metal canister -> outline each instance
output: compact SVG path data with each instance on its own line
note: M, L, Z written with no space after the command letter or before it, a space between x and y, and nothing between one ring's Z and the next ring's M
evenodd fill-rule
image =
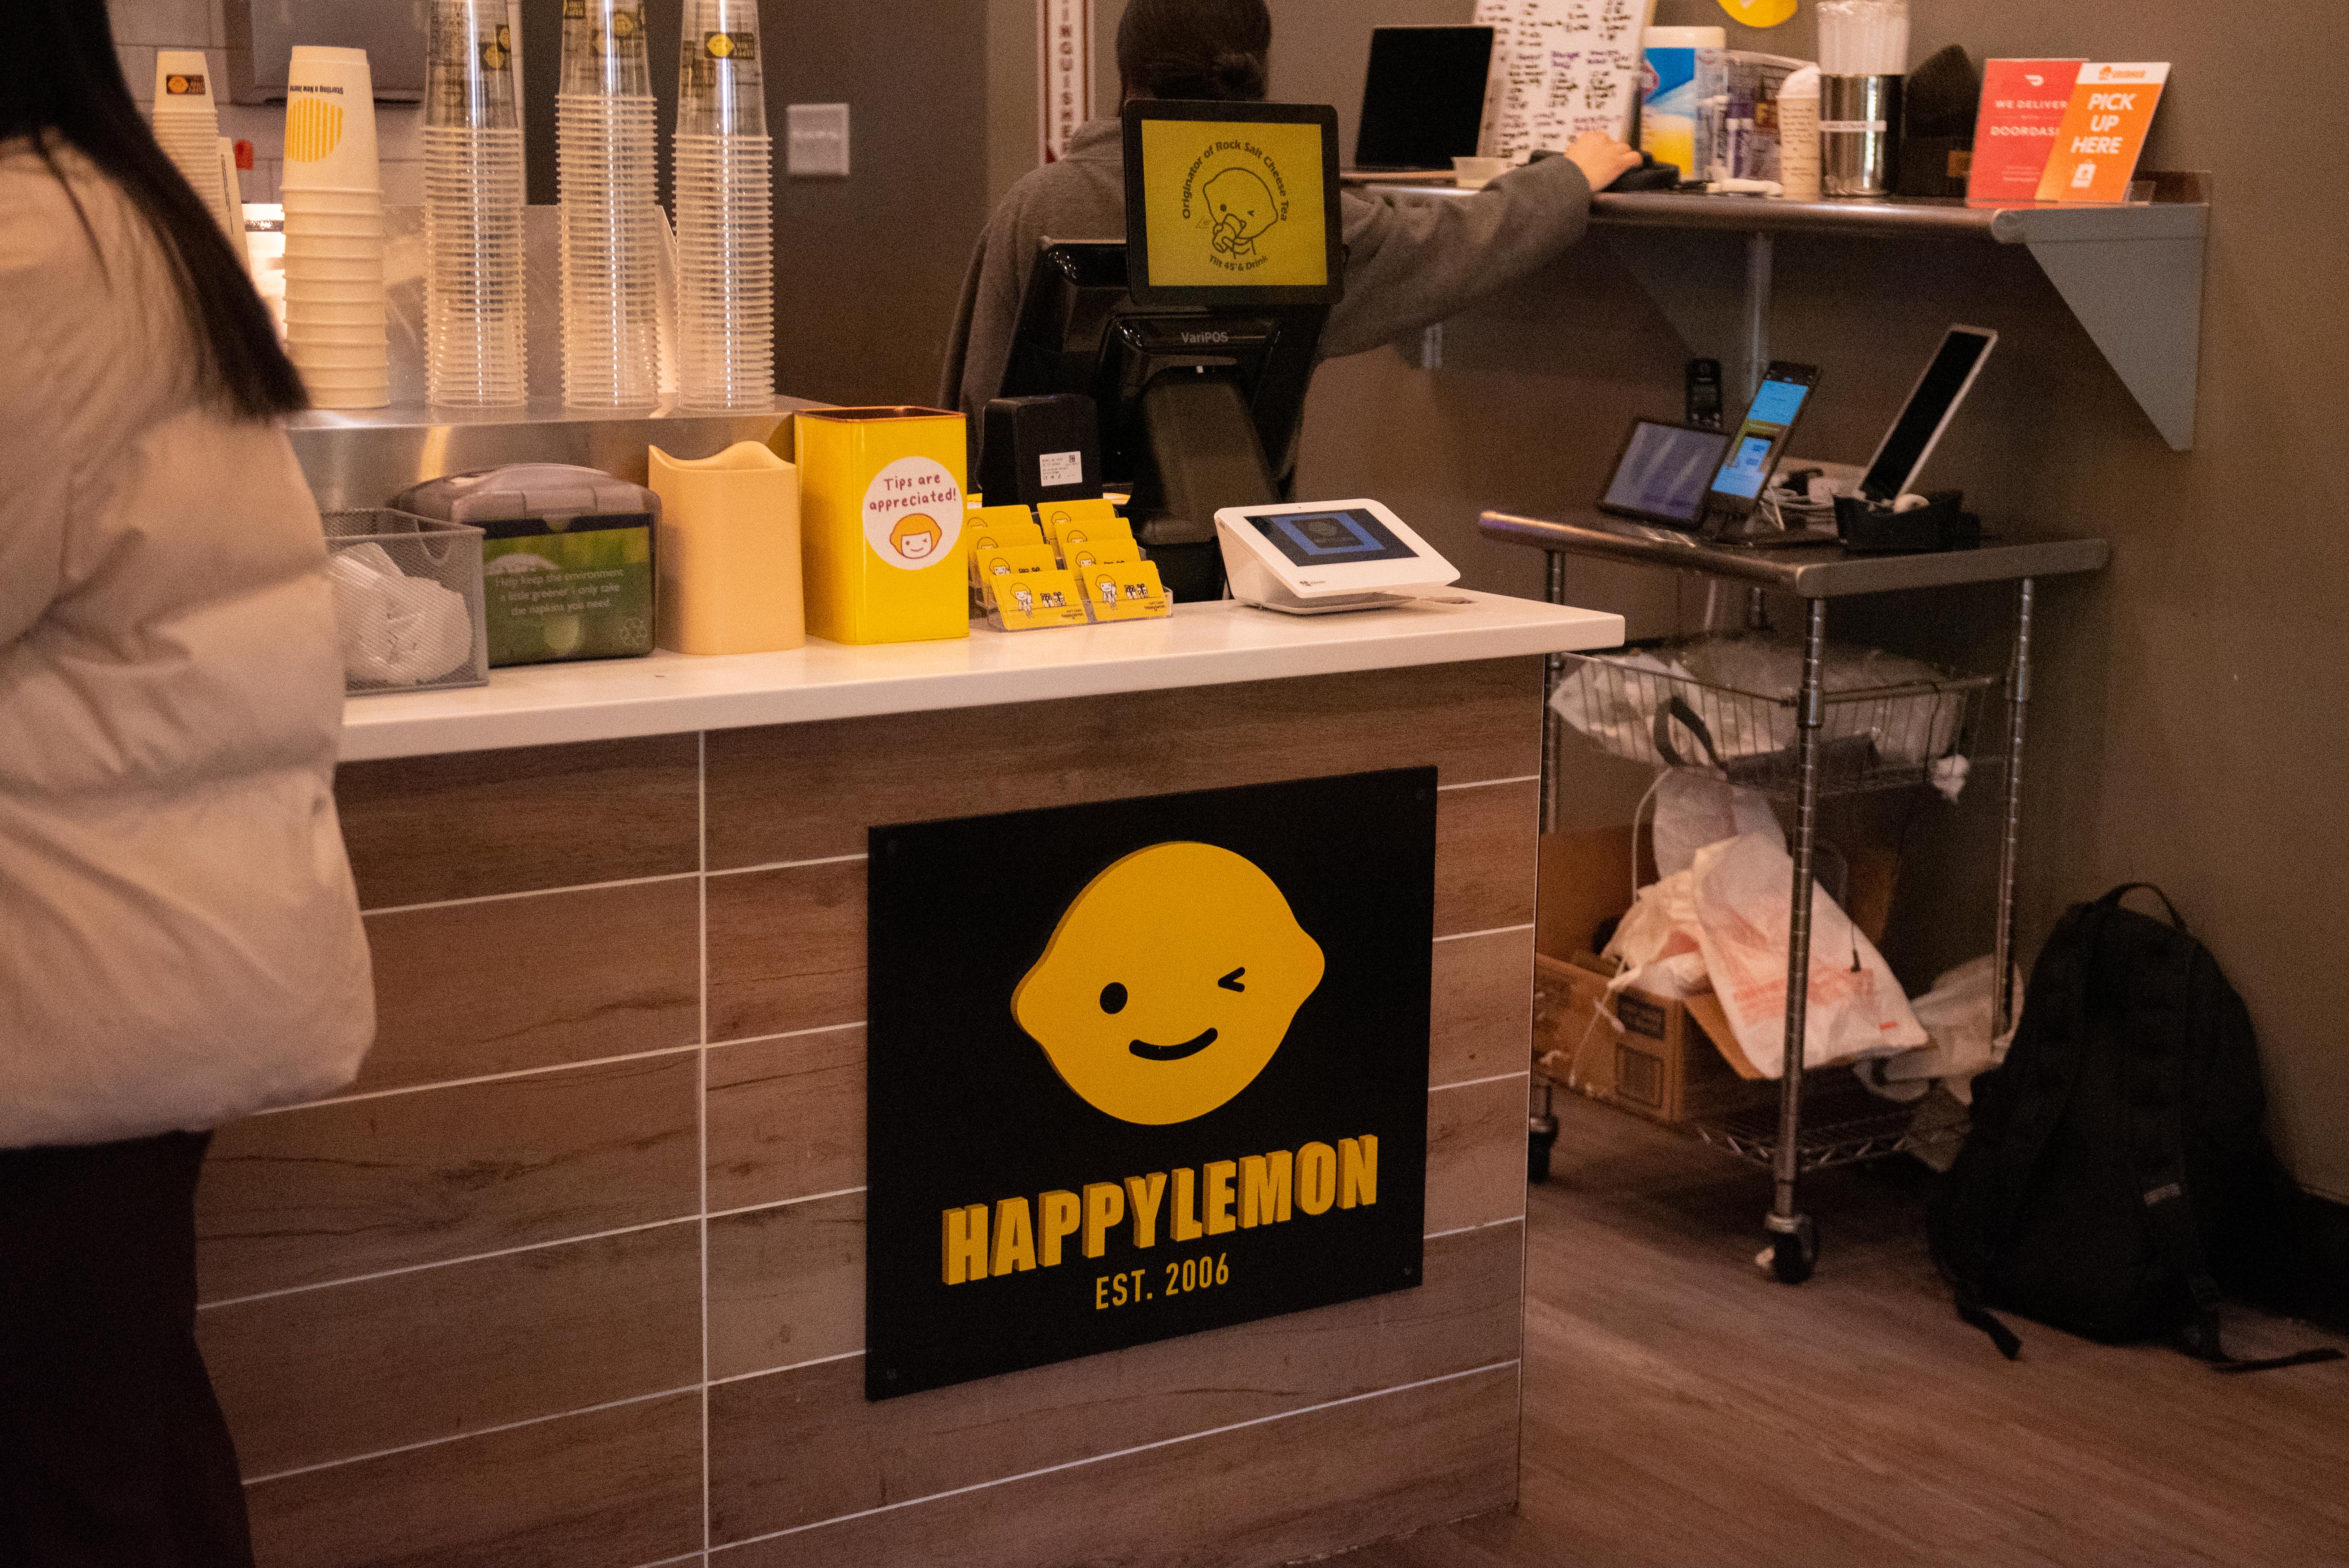
M1897 75L1856 76L1826 75L1821 77L1820 133L1823 191L1827 197L1882 197L1893 193L1898 179L1898 139L1904 77Z

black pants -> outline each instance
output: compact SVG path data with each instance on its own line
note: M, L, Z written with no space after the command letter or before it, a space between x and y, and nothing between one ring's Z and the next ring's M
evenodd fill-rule
M25 1568L251 1568L253 1560L234 1451L193 1336L195 1299L193 1193L209 1135L183 1133L106 1145L0 1150L0 1563Z

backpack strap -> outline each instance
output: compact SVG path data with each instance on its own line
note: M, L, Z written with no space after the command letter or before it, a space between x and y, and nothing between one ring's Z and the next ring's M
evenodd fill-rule
M2117 909L2122 907L2127 895L2133 892L2143 891L2150 892L2160 900L2169 916L2172 925L2181 933L2189 930L2187 923L2174 904L2158 885L2147 882L2132 882L2116 887L2098 901L2099 905Z
M2029 1050L2019 1037L2002 1071L2027 1070L2032 1079L2017 1092L2017 1114L2009 1124L1999 1156L1976 1192L1973 1254L1957 1261L1954 1295L1960 1319L1986 1334L2007 1360L2018 1359L2022 1342L1985 1305L1992 1261L2010 1243L2044 1150L2075 1093L2088 1031L2088 979L2116 900L2077 905L2065 913L2033 971L2023 1026L2031 1038Z
M2343 1353L2328 1346L2266 1359L2240 1360L2225 1352L2220 1326L2222 1294L2211 1272L2186 1183L2184 1125L2183 1021L2190 1018L2199 947L2189 941L2178 944L2179 963L2150 1002L2150 1009L2174 1018L2181 1027L2168 1030L2135 1024L2121 1031L2121 1083L2127 1112L2128 1154L2157 1261L2186 1286L2191 1313L2179 1336L2183 1349L2223 1373L2246 1373L2341 1359ZM2145 884L2131 884L2108 894L2102 903L2117 909L2123 894ZM2170 909L2179 933L2186 928Z

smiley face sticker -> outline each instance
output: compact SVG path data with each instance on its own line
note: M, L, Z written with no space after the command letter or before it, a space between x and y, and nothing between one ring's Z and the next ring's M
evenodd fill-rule
M1259 867L1239 854L1205 843L1173 841L1125 855L1094 878L1062 913L1043 954L1019 983L1012 998L1012 1013L1071 1089L1097 1109L1125 1122L1156 1126L1187 1121L1220 1108L1252 1083L1280 1047L1299 1008L1319 985L1326 967L1322 948L1300 925L1280 889Z

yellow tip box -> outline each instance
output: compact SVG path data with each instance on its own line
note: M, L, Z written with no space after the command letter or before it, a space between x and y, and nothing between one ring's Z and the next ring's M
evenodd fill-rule
M801 485L808 633L840 644L869 644L964 637L968 633L965 419L959 415L918 407L808 409L795 415L788 438L794 440Z

